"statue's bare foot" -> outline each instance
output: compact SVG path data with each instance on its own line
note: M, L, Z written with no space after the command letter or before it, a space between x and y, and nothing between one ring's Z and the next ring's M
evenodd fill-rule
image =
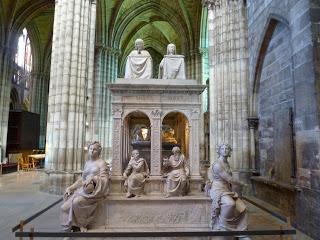
M168 194L167 194L163 197L168 198L171 196Z
M80 230L82 232L87 232L89 230L87 228L83 227L81 227Z
M131 198L135 196L135 195L131 193L127 193L126 196L127 198Z

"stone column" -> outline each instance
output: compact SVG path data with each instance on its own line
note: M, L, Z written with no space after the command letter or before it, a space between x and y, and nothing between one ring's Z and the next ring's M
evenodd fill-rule
M11 81L13 74L13 57L16 50L7 46L0 46L0 144L1 158L4 158L7 142L8 120L9 115L10 93ZM0 159L1 163L3 159Z
M258 130L259 120L258 118L250 117L252 118L248 118L248 125L250 133L250 169L254 172L258 171L257 170L256 161L256 154L255 139L256 131Z
M39 148L45 148L46 129L47 123L48 98L49 73L41 72L36 73L32 72L32 87L31 92L32 90L31 97L32 95L31 104L31 111L39 114L40 116L40 131Z
M162 111L158 109L156 109L151 112L152 119L151 120L151 159L150 163L151 165L150 167L152 176L160 176L161 174L161 151L162 147L161 142L161 119Z
M209 44L210 88L210 151L211 161L217 158L216 147L222 143L230 143L233 149L233 153L230 162L232 168L238 171L242 170L247 171L249 167L249 136L247 124L248 112L248 95L247 91L248 83L247 23L246 8L243 0L228 1L208 0L203 0L204 5L208 7L208 30Z
M45 165L47 170L74 172L83 168L84 160L84 149L87 138L88 140L86 125L90 125L90 117L87 112L92 100L93 61L96 3L92 0L56 0L54 20L52 50L52 56L48 105L47 141L46 150L47 155Z
M98 140L101 144L103 149L102 152L102 158L110 163L112 159L112 130L113 132L112 124L111 101L111 94L105 85L108 83L114 83L117 77L118 61L118 56L120 52L118 49L110 48L100 44L96 46L95 65L95 74L94 93L95 91L94 100L94 138Z

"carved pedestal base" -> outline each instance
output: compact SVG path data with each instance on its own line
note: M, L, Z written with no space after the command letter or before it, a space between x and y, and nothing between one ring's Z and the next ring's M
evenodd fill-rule
M175 231L179 230L184 231L208 231L210 224L210 199L206 197L190 196L180 197L164 198L157 196L145 196L138 198L134 198L128 199L123 196L109 196L105 202L105 209L100 213L105 215L104 222L96 223L95 229L113 231Z

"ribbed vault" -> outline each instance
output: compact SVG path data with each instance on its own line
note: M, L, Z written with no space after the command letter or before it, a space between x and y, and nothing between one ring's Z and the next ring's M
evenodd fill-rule
M186 55L191 51L199 47L201 12L202 10L200 1L184 0L175 0L171 1L163 0L125 0L119 1L101 0L99 3L97 26L98 30L97 35L97 41L100 45L120 50L119 61L120 76L123 74L124 63L127 56L134 47L134 40L141 37L145 42L145 47L155 54L152 59L158 60L156 54L164 55L166 52L166 46L171 42L176 43L178 52Z

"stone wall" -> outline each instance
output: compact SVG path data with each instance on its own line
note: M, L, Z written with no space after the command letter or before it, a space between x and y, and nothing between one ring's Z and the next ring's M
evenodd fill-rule
M292 52L290 34L289 28L285 24L278 22L274 22L273 32L269 33L271 38L269 43L265 50L266 52L262 65L258 93L257 106L259 121L259 126L260 172L264 175L268 175L273 171L272 175L275 179L286 182L290 182L290 171L283 171L281 164L292 147L290 141L287 137L290 133L290 129L288 129L290 109L294 107L294 99L293 95L294 87L292 69ZM279 157L280 151L276 147L275 142L283 149L287 150L280 160ZM285 167L291 166L290 159L285 159L287 163ZM289 172L289 176L283 176L284 172ZM280 124L285 126L279 126Z
M260 144L257 159L260 164L258 171L263 175L279 181L287 181L294 185L301 190L295 192L296 205L295 210L291 215L298 228L310 235L315 237L320 235L320 229L313 223L320 222L319 181L320 170L319 157L320 142L319 119L319 34L319 1L313 0L291 0L287 1L277 0L249 0L248 5L249 33L249 63L250 97L251 101L250 108L250 116L259 118L259 134L257 140ZM286 161L292 164L291 169L282 165ZM292 107L292 116L286 114L286 108L289 112ZM285 138L286 134L292 134L292 138ZM293 121L293 127L290 126L290 116ZM287 155L283 149L282 144L287 151Z

